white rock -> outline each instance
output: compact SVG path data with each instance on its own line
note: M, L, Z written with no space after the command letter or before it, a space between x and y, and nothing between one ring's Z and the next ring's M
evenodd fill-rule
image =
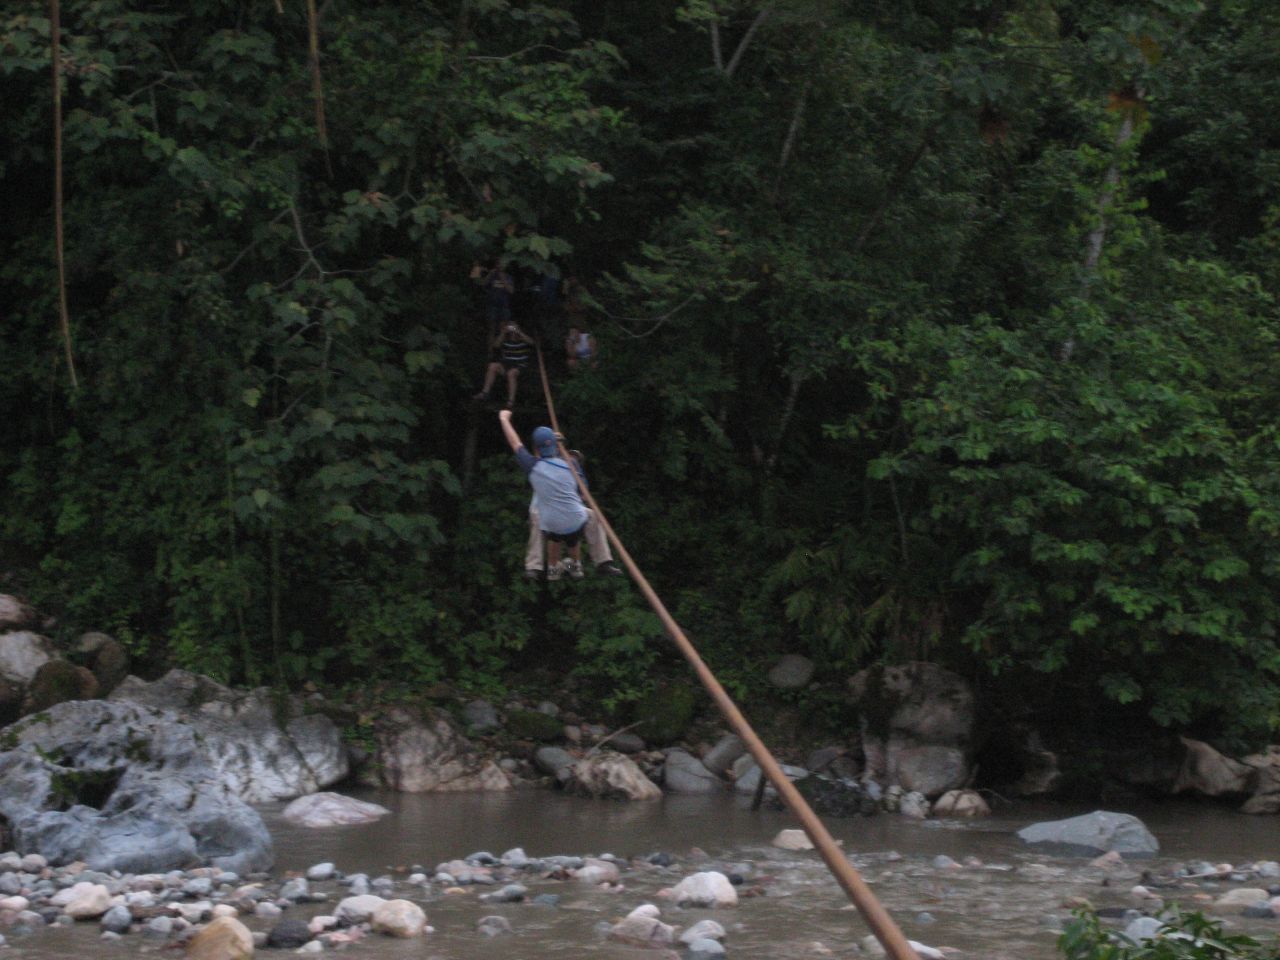
M722 925L711 919L703 919L694 924L680 935L680 941L687 944L699 939L706 939L718 941L724 939L726 932Z
M667 947L675 942L675 929L654 917L628 917L611 927L607 939L647 947Z
M917 791L911 791L904 794L899 801L898 810L901 815L910 819L927 819L930 813L930 803L923 794Z
M426 927L426 915L420 906L407 900L397 899L387 901L374 910L371 917L372 927L375 932L394 937L409 938L420 935Z
M707 871L694 874L685 878L668 892L669 897L678 904L684 905L710 907L715 906L735 906L738 902L738 893L725 874L713 871Z
M945 955L941 950L925 945L913 940L908 940L908 943L915 952L924 960L945 960Z
M52 659L54 651L49 639L29 631L13 631L0 634L0 676L21 686L29 685L39 668Z
M21 862L20 869L25 872L34 874L40 872L48 866L48 861L43 855L36 853L31 853L21 857Z
M337 917L330 915L318 915L313 917L308 922L308 929L313 935L317 935L337 926L339 922Z
M0 898L0 912L10 912L17 913L26 910L30 905L30 901L26 897L18 895Z
M1255 888L1240 888L1229 891L1213 903L1212 908L1214 912L1232 912L1245 906L1270 901L1270 896L1266 890Z
M976 818L990 816L992 811L983 797L974 790L953 790L945 793L934 803L932 812L935 817L968 818Z
M320 792L296 798L286 807L281 815L289 822L305 827L325 827L373 822L390 812L386 807L331 792Z
M620 872L617 866L611 862L592 858L588 858L581 867L571 872L574 878L580 882L594 884L598 884L603 882L616 883L620 878Z
M111 906L111 896L106 886L98 884L79 883L74 886L82 890L65 905L64 912L75 920L87 920L100 918Z
M386 902L384 898L369 894L343 898L334 912L339 921L352 925L367 922L378 908Z
M214 919L225 916L228 917L236 917L240 914L236 907L225 903L219 903L214 906L212 910L212 915Z
M325 946L317 940L312 940L295 950L294 953L303 955L316 954L323 952Z
M327 881L333 878L336 872L336 868L334 864L330 862L326 862L313 865L306 870L306 880L313 882L322 882Z
M648 918L657 919L660 915L660 910L656 905L650 904L643 904L632 910L627 916L629 918Z
M772 845L781 849L793 851L805 851L814 849L813 843L802 829L789 828L781 830L772 841Z

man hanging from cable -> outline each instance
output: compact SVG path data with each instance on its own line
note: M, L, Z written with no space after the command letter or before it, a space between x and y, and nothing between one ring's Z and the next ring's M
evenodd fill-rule
M532 432L532 443L537 452L537 457L526 449L511 422L511 410L501 410L498 414L504 435L520 466L526 473L533 490L541 528L547 539L547 579L556 579L565 574L576 580L583 577L581 561L581 538L590 513L581 499L574 469L558 455L556 434L549 427L539 426ZM562 545L568 550L569 556L561 560Z
M583 533L586 549L598 573L613 577L621 577L625 575L623 571L614 561L607 537L594 510L587 508L588 517ZM525 559L525 578L538 581L543 575L543 561L546 544L535 494L530 503L529 517L530 530ZM569 456L583 486L587 486L587 480L583 466L584 457L579 450L568 450ZM547 578L552 580L559 579L561 571L547 570Z

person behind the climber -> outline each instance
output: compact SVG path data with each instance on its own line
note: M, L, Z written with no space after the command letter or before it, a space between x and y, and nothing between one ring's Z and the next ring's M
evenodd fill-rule
M577 324L572 324L565 341L566 359L568 365L571 370L576 369L579 364L595 366L597 358L597 351L595 339L589 331Z
M555 567L576 579L582 576L580 557L582 535L589 514L579 494L574 469L557 455L557 436L549 427L540 426L533 431L532 440L537 456L526 449L511 422L512 415L509 410L498 411L504 435L520 466L527 474L539 512L541 529L548 541L547 560L550 568ZM561 564L561 545L567 549L569 557Z
M610 576L623 576L623 571L615 563L603 528L595 511L587 507L587 518L583 534L588 554L597 572ZM540 579L543 569L544 536L541 529L540 514L535 496L530 502L529 513L529 535L525 559L525 576L530 579ZM583 456L579 450L569 450L572 463L585 488L587 481L583 466ZM547 566L547 580L559 580L564 572L562 567ZM581 575L581 570L569 571L575 578Z
M487 367L482 389L472 398L476 400L487 400L495 381L500 374L504 374L507 382L507 396L506 405L508 409L513 408L517 392L520 372L526 367L532 355L534 340L520 329L514 321L507 321L495 335L492 342L492 358Z
M470 276L480 283L485 292L485 309L486 329L491 334L511 319L511 303L515 288L513 277L506 272L502 257L495 257L488 269L477 263L473 265Z

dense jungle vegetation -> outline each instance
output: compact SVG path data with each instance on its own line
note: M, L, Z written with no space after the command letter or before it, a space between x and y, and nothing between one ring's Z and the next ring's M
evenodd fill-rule
M437 682L492 689L514 670L551 663L604 703L626 702L677 666L655 619L624 580L555 584L549 605L520 575L529 488L504 447L493 408L471 403L487 358L483 299L470 267L504 255L522 287L542 275L577 278L602 361L570 375L562 363L563 316L540 317L563 425L615 527L713 666L735 690L748 691L780 651L807 653L835 680L868 663L928 657L961 670L1002 710L1087 725L1103 715L1246 743L1280 728L1280 377L1276 362L1280 258L1280 7L1271 0L657 0L641 3L499 0L320 0L313 58L304 0L61 0L61 55L67 280L74 386L60 329L54 239L51 20L42 0L13 0L0 15L1 190L0 571L67 630L107 629L150 664L178 663L233 682ZM534 377L526 375L515 420L523 434L543 420ZM527 295L516 316L535 326Z

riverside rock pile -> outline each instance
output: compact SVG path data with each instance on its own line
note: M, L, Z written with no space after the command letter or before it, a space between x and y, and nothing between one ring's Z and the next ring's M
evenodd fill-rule
M316 863L301 874L275 878L262 874L244 876L210 867L150 874L103 873L75 864L53 869L41 856L0 853L0 944L37 946L57 926L96 930L99 939L155 948L182 948L194 960L226 960L266 948L316 953L378 938L462 937L515 938L545 927L544 910L562 910L564 918L577 921L583 938L678 952L686 958L722 957L756 924L754 898L811 895L812 881L793 854L761 852L760 859L744 862L717 861L694 850L683 863L664 853L626 859L610 855L530 857L517 847L499 856L481 851L428 868L416 864L379 876L344 872L332 863ZM886 892L922 887L942 911L951 892L960 897L969 885L980 900L991 894L977 887L988 877L1027 892L1041 890L1064 909L1092 909L1134 940L1160 936L1164 906L1174 901L1222 916L1257 922L1280 921L1280 864L1270 860L1238 865L1195 862L1167 866L1161 874L1137 870L1114 853L1072 866L1025 863L1015 866L984 863L975 858L907 858L891 853L858 856L858 866ZM1086 897L1062 895L1084 882L1106 900L1096 909ZM913 942L922 957L953 957L960 951ZM896 904L910 931L935 922L927 913L911 915ZM878 955L874 942L860 945L863 955Z
M531 858L518 848L496 857L486 851L439 864L432 871L416 865L397 875L344 874L331 863L316 863L302 875L278 880L261 873L245 876L213 867L144 874L93 871L80 862L55 869L39 854L0 853L0 946L40 935L48 927L96 924L103 940L135 939L158 946L185 946L187 956L205 960L223 960L251 955L256 947L289 948L304 954L345 946L372 935L407 939L433 933L424 905L484 888L473 897L478 904L556 907L561 893L532 893L526 883L545 883L549 888L622 893L624 872L678 873L664 853L629 862L604 853L601 857L559 856ZM659 908L647 903L599 932L605 939L663 947L677 942L681 928L658 921ZM723 873L702 870L659 894L681 903L730 908L738 902L734 882ZM704 918L688 927L684 940L708 955L726 935L723 925ZM481 918L474 928L489 937L515 933L512 916L492 915Z

